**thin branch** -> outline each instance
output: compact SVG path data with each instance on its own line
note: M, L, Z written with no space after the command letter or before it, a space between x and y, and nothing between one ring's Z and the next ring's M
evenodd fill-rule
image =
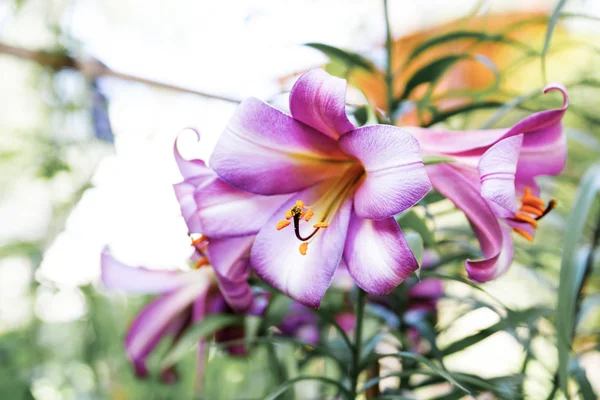
M240 103L242 100L214 94L213 94L166 83L140 77L115 71L111 69L98 60L92 58L88 59L78 59L63 53L43 51L34 51L19 47L13 46L0 42L0 54L6 54L18 58L26 60L58 70L63 69L74 69L79 71L89 78L93 80L100 77L112 77L126 81L139 83L158 88L197 95L206 98L214 99L234 103Z

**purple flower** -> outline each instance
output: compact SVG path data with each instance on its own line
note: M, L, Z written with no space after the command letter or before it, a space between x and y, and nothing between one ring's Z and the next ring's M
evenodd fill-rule
M509 129L482 130L456 132L429 130L421 128L407 128L418 139L423 153L450 156L456 162L427 166L427 173L434 187L465 213L478 239L484 258L477 261L467 260L466 266L469 277L475 281L484 282L497 278L506 271L513 259L513 246L511 230L532 241L539 220L555 207L556 202L552 200L546 205L539 197L539 188L534 179L539 175L557 175L563 170L566 160L567 148L561 120L568 106L567 90L560 84L553 84L546 87L543 91L559 90L563 96L563 106L559 109L538 112L524 119ZM517 194L522 195L521 206L517 204Z
M170 336L177 340L190 325L199 321L207 315L222 313L234 313L236 302L229 302L230 297L237 299L240 292L252 296L250 286L244 281L231 286L217 285L216 276L209 267L186 271L174 271L154 270L138 267L132 267L118 261L105 250L101 255L102 280L106 288L140 294L156 294L160 296L144 307L133 322L127 334L125 344L127 354L134 366L137 376L144 377L148 375L147 358L164 337ZM217 341L227 341L244 336L243 326L229 326L215 333ZM263 309L259 301L255 302L251 299L248 307L243 308L245 312L253 314L262 313ZM198 365L199 373L203 372L204 360L204 341L200 342ZM163 371L163 378L170 382L174 376L174 371L170 369ZM234 354L244 353L238 346L231 346L228 350Z
M289 197L285 196L263 196L250 193L234 187L223 181L200 159L185 160L179 153L176 142L174 148L175 158L184 180L174 185L174 190L190 235L196 248L194 256L197 266L209 264L213 267L224 297L235 311L244 311L250 306L252 299L250 288L246 283L250 274L250 249L256 234L270 217L273 209L277 209Z
M318 68L302 75L293 88L290 97L291 117L259 100L251 98L241 104L220 137L209 164L222 180L245 191L264 196L286 196L286 201L278 207L263 205L261 209L241 211L230 223L238 225L260 226L251 253L251 263L259 275L270 284L307 306L318 307L343 256L353 280L368 293L387 294L418 268L417 263L394 217L420 200L430 189L417 142L409 133L397 127L377 125L355 128L345 114L345 81L331 76ZM270 215L265 225L263 217Z

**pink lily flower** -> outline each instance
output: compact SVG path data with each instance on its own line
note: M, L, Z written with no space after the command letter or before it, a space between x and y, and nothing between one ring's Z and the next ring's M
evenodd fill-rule
M221 179L243 190L260 195L286 195L287 199L281 207L267 209L271 216L258 233L251 251L251 265L265 281L307 306L318 307L343 256L354 282L369 293L382 294L390 292L417 268L417 263L394 217L418 202L430 189L417 142L410 134L398 127L378 125L355 128L345 114L346 81L331 76L320 69L314 69L302 75L292 89L290 97L291 116L253 97L242 102L219 139L210 161L211 166ZM240 212L238 225L249 218L262 218L251 211Z
M125 342L126 352L133 365L138 376L143 377L148 376L147 358L164 337L172 336L176 341L190 325L210 314L221 313L231 313L235 311L226 299L236 298L239 292L250 293L251 287L244 281L245 286L241 291L238 287L219 286L210 268L204 268L187 271L176 271L154 270L138 267L132 267L118 261L105 250L101 255L102 281L107 288L138 294L156 294L161 295L145 307L134 320L127 334ZM224 328L215 334L217 341L227 341L244 337L243 325ZM255 315L262 313L264 308L260 301L253 301L244 312ZM204 360L204 340L199 345L198 365L199 375L203 372ZM168 382L175 379L175 371L171 368L162 372L163 379ZM244 354L245 350L242 346L230 346L227 350L233 354Z
M246 282L250 275L250 250L256 234L271 216L272 209L277 209L289 196L262 196L253 194L234 187L220 179L203 161L198 159L186 160L179 153L176 142L174 148L175 158L184 180L174 185L174 190L190 235L193 239L192 244L196 246L196 252L193 257L197 267L210 264L213 268L218 282L229 305L239 313L248 309L252 302L252 295ZM195 132L199 141L199 134Z
M511 230L532 242L540 219L557 205L553 199L547 205L539 196L540 190L534 178L541 175L558 175L563 169L566 162L567 146L561 120L568 106L568 96L565 88L559 84L551 84L544 89L544 93L553 90L559 90L563 96L562 108L538 112L524 119L509 129L482 130L453 132L412 127L406 128L418 139L423 155L441 155L453 158L454 162L427 166L427 172L434 187L465 213L478 239L484 258L483 260L466 260L466 267L469 277L476 282L490 281L502 275L510 265L514 255ZM517 205L517 194L522 196L521 205Z

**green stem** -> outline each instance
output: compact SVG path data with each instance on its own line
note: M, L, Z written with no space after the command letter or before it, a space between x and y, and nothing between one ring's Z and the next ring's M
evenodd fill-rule
M362 334L364 315L364 311L366 300L366 292L358 287L356 310L356 322L354 332L354 339L351 375L351 389L356 396L359 392L358 387L358 379L362 368L361 367L362 338Z
M389 19L388 2L387 0L384 0L384 12L386 32L386 44L387 62L385 78L386 83L387 95L387 112L390 125L393 124L393 116L394 100L393 85L394 81L392 60L393 56L393 41Z

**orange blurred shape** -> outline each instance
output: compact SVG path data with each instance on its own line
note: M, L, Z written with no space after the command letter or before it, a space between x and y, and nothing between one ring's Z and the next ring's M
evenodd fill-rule
M545 14L535 13L514 13L510 14L484 15L467 19L455 20L446 24L400 38L394 42L392 63L395 74L393 93L395 97L401 96L408 81L416 72L441 57L465 53L482 55L494 64L500 72L512 64L527 56L527 49L504 42L508 40L515 40L538 52L542 47L546 32L548 18ZM472 100L468 97L457 94L442 99L438 98L452 91L476 90L491 87L496 79L494 71L480 61L470 58L460 60L451 66L436 84L432 93L433 103L441 112L467 104ZM363 91L372 105L383 110L387 109L385 80L384 71L369 72L357 69L351 73L349 80ZM450 41L430 47L418 55L409 62L409 58L413 51L425 42L437 37L459 31L484 33L488 35L502 35L504 41L485 41L473 38L455 38ZM414 110L401 114L396 123L402 125L419 125L427 122L427 116L419 120ZM413 90L407 99L415 101L421 99L429 89L429 83L423 83ZM556 29L555 35L562 31Z

